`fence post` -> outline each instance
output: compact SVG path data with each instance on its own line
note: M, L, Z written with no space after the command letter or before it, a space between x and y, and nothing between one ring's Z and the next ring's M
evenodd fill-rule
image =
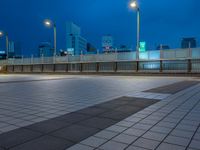
M44 55L42 53L42 64L44 64Z
M96 72L99 72L99 62L97 62L96 65Z
M80 72L83 72L83 63L80 63Z
M114 71L117 72L118 70L118 62L115 62L115 66Z
M21 59L21 64L23 65L24 62L23 55Z
M33 55L31 55L31 63L33 66Z
M160 73L164 72L163 71L163 62L164 61L160 60Z
M68 62L66 65L66 72L68 72Z
M136 63L136 72L139 72L139 60L137 60Z
M192 64L191 59L188 59L188 73L191 73L192 71Z

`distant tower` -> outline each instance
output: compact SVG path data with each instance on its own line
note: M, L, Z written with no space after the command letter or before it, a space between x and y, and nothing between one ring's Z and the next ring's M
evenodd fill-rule
M182 49L187 48L196 48L197 46L196 39L194 38L183 38L181 44L181 48L184 48Z
M39 52L39 57L43 57L41 56L46 57L52 57L53 55L53 46L52 48L51 43L47 42L44 42L40 43L40 44L38 48Z
M87 40L82 37L81 36L81 31L80 27L75 24L71 22L67 22L66 25L66 46L68 53L72 54L73 55L80 55L85 51L87 50Z
M22 57L22 53L21 44L22 43L18 42L9 41L8 46L8 57L10 58L17 57L15 58L19 57Z
M114 46L114 40L112 36L110 35L106 35L102 37L102 44L103 52L109 52L113 50Z

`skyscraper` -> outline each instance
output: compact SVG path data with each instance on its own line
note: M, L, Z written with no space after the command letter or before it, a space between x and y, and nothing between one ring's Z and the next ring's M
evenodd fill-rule
M79 55L83 54L83 52L87 50L87 40L81 36L81 31L80 27L75 24L71 22L67 22L66 25L66 45L67 51L73 55Z
M8 56L9 58L13 58L13 57L17 58L20 57L18 58L22 57L22 51L20 42L17 42L9 41L8 46Z
M103 52L109 52L113 50L114 42L114 40L112 36L110 35L106 35L102 37L102 44Z
M51 44L52 43L47 42L44 42L40 43L40 44L38 48L39 52L39 57L52 57L53 55L53 48Z
M196 48L197 46L196 39L194 38L184 38L182 39L181 48L185 49L183 48Z

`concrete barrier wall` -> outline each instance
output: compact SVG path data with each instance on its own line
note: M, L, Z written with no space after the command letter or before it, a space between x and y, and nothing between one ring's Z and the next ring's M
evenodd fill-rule
M172 61L166 60L168 61L164 61L163 60L162 65L163 72L188 72L188 65L189 65L187 60L180 60Z
M23 72L28 73L32 72L32 66L30 65L24 65L23 68Z
M38 73L42 72L43 68L43 65L33 65L32 68L32 72L37 73Z
M46 73L50 72L54 72L54 65L52 64L44 64L43 67L43 72L48 72Z
M192 70L191 71L193 72L200 73L200 60L192 60L191 62L191 66Z
M55 72L66 72L67 70L67 64L56 64L55 67Z
M136 72L137 68L137 63L135 62L117 62L117 72Z
M14 66L10 65L12 66L7 66L7 71L8 73L12 73L14 69Z
M149 62L143 61L145 62L140 62L139 65L139 69L138 67L139 72L160 72L161 69L161 65L159 61L153 61Z
M115 72L116 64L117 63L109 62L105 63L107 62L103 63L99 63L99 72Z
M19 73L21 73L23 70L23 66L21 65L18 65L14 66L14 72Z
M97 68L97 63L86 63L82 64L82 71L85 72L97 72L98 71Z
M13 72L18 73L22 72L27 73L31 72L36 73L40 73L45 72L43 73L60 72L101 72L99 73L108 72L141 72L156 73L154 72L163 73L161 72L166 73L164 72L171 73L180 73L178 72L184 73L188 73L192 72L196 73L200 73L200 60L199 59L195 60L163 60L153 61L127 62L107 62L87 63L79 63L59 64L52 64L24 65L13 65L7 66L7 70L8 74Z
M75 64L73 63L69 64L68 65L68 72L81 72L81 65L83 64L77 63Z
M6 73L6 69L7 70L6 66L2 65L0 65L0 73Z

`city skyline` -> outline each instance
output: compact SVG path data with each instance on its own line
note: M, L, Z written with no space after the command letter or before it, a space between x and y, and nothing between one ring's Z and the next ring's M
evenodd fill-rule
M0 14L1 21L0 22L0 29L8 32L11 41L20 41L25 55L37 52L37 47L40 42L52 40L50 41L53 42L53 31L45 28L42 23L44 18L49 18L56 22L58 30L58 46L57 50L66 48L66 41L65 24L68 20L74 22L81 27L83 36L84 37L98 48L101 48L101 39L104 34L111 34L115 39L116 46L123 44L129 47L135 48L136 44L136 13L128 7L129 0L118 0L113 7L113 1L105 1L107 0L96 1L86 0L83 2L79 0L71 0L67 2L63 0L57 2L53 1L47 4L47 0L43 0L42 2L37 1L30 1L20 0L18 1L3 1L1 5ZM155 1L153 3L149 1L147 2L140 0L139 3L141 10L141 41L146 41L148 49L154 49L159 44L166 44L173 48L180 47L181 38L186 37L196 37L198 40L200 31L197 27L200 26L200 22L197 18L199 11L197 6L200 2L196 0L186 1L188 0L179 0L175 2L171 0ZM4 48L4 40L0 39L0 49ZM8 10L12 9L12 11Z

